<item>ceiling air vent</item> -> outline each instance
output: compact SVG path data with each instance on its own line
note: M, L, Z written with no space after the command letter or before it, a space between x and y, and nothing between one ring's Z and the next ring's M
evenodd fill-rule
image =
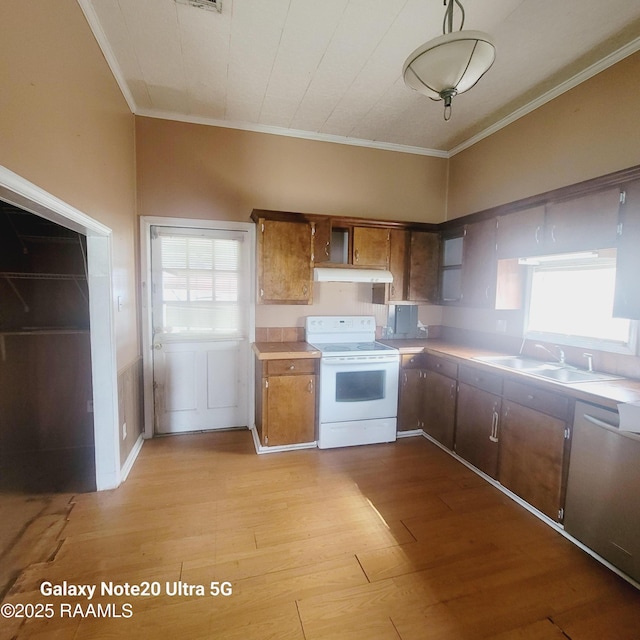
M179 4L187 5L211 11L216 11L220 13L222 9L222 0L174 0Z

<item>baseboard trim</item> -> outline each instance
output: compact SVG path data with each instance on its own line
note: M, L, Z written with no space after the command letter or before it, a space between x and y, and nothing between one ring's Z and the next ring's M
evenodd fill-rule
M416 430L398 431L397 434L397 439L413 437L418 436L422 436L424 435L424 431L420 429L414 429Z
M289 445L267 446L266 447L261 444L255 426L250 428L253 437L254 445L257 454L261 455L264 454L274 453L307 449L317 448L317 442L315 441L305 443L293 444Z
M423 431L422 436L431 442L499 490L508 497L528 511L597 561L603 565L640 591L640 584L635 580L568 533L560 523L556 522L544 514L515 494L506 488L497 481L472 465L429 435Z
M121 482L124 482L127 478L135 462L142 447L144 442L144 438L142 434L140 434L134 445L131 450L121 470Z

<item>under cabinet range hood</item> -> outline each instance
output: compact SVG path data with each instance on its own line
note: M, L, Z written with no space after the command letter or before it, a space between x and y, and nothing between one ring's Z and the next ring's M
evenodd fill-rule
M393 282L393 275L389 270L376 269L344 268L315 267L314 272L314 281L323 282L341 282L364 283L389 283Z

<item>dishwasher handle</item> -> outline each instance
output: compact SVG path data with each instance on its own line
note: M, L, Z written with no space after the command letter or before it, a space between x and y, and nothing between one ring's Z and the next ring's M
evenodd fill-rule
M593 424L597 426L609 429L612 429L619 432L617 425L609 423L605 421L595 417L589 414L584 413L583 415L584 419Z

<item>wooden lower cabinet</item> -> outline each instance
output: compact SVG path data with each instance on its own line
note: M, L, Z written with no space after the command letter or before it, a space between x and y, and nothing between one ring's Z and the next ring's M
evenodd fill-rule
M436 372L430 370L426 371L424 399L425 403L423 426L424 431L450 450L454 448L455 413L456 409L457 384L455 380Z
M317 365L315 359L278 360L258 361L256 369L258 389L256 391L256 426L263 446L275 446L313 442L316 438L316 411Z
M397 431L406 431L418 429L422 429L422 425L424 409L424 389L425 385L424 354L402 355L399 385L399 393Z
M458 387L455 448L456 453L492 478L497 478L498 468L499 441L496 435L496 422L499 418L501 403L501 397L464 383L460 382Z
M500 451L499 482L552 519L562 521L565 497L570 445L570 430L568 424L573 412L573 403L567 396L521 382L509 380L504 384L504 397L500 422Z
M566 430L566 422L560 419L520 405L508 400L503 400L500 428L500 457L498 478L501 484L549 517L555 520L561 520L564 500L563 488Z

